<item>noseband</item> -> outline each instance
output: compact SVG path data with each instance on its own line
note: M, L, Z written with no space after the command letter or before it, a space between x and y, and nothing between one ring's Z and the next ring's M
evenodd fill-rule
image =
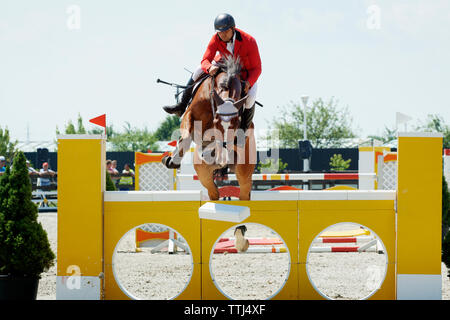
M210 75L212 81L210 95L210 101L213 118L214 120L216 116L216 109L217 107L217 112L222 120L228 122L239 114L240 110L244 104L248 96L248 94L243 97L237 101L231 98L227 98L224 100L221 98L214 88L215 84L215 75ZM222 112L218 112L221 106L223 105Z

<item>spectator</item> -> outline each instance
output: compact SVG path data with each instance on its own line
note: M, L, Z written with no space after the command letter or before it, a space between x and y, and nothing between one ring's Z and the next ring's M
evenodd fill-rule
M51 185L51 177L52 179L55 175L55 172L48 168L48 166L49 166L47 162L44 162L42 165L42 169L40 169L39 176L37 183L37 186L47 186Z
M6 168L6 160L4 156L0 156L0 173L1 173L5 172Z
M39 175L39 172L32 167L30 161L28 160L26 160L26 163L28 170L30 176L35 175Z
M112 162L111 160L107 160L106 163L106 168L108 172L109 173L111 174L109 175L114 174L114 170L112 168Z
M135 176L134 172L130 167L128 163L126 163L122 172L123 175L120 180L119 183L120 190L129 190L130 188L133 184L133 177Z
M113 170L115 175L118 175L119 173L117 169L117 162L116 160L112 160L112 170Z

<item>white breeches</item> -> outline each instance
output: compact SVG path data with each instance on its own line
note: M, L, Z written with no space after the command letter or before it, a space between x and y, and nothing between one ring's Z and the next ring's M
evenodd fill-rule
M250 109L254 104L256 100L257 88L257 82L249 89L248 93L248 97L244 106L245 106L246 109ZM193 81L197 81L204 72L200 65L194 72L192 76ZM215 61L213 61L213 64L215 64Z

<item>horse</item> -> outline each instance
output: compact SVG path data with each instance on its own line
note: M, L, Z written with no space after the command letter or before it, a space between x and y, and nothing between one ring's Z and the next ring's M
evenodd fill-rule
M230 171L235 173L240 189L239 200L250 200L252 184L252 176L256 163L256 148L254 134L254 126L253 122L245 132L241 128L241 117L247 96L241 97L242 87L240 76L241 66L239 58L228 56L219 61L220 70L215 76L207 75L196 91L191 103L187 108L181 121L180 128L181 134L176 148L171 156L165 156L161 162L168 168L179 168L181 160L193 140L195 144L194 159L194 168L201 183L208 191L209 200L219 200L218 188L214 181L215 175L228 167Z

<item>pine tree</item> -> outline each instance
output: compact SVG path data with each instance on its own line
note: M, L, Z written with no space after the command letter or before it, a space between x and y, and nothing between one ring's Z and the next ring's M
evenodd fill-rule
M26 164L26 159L23 153L19 151L14 160L12 169L7 168L0 182L0 274L9 274L13 276L18 276L39 277L41 273L47 270L54 264L55 256L51 249L46 232L37 220L38 216L36 205L31 201L32 191L31 185Z

